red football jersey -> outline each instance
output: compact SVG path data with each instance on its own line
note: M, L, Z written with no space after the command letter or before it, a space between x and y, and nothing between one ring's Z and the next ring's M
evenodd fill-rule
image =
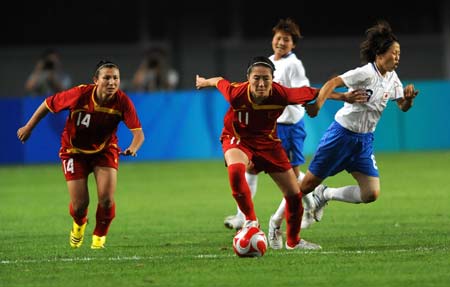
M231 83L223 78L217 84L217 88L224 96L226 100L230 103L230 107L225 116L222 136L233 136L239 140L243 140L254 148L261 149L269 148L273 145L273 141L279 141L276 129L276 121L283 111L285 107L290 104L303 104L312 100L317 96L318 89L309 87L289 88L283 86L277 83L273 82L270 96L261 104L254 103L251 98L249 82L237 83Z
M141 124L137 115L134 105L128 96L123 91L118 90L114 96L109 102L99 105L95 99L96 86L93 84L88 85L81 85L68 90L53 95L47 98L45 102L47 106L52 113L56 113L63 110L70 110L61 139L62 148L69 153L95 153L100 151L112 144L117 146L118 140L116 135L117 127L122 120L128 128L132 130L141 128Z

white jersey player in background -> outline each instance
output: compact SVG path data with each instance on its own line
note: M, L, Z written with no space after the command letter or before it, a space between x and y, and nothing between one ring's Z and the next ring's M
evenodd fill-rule
M324 207L328 201L334 200L352 203L369 203L376 200L380 191L379 171L376 165L373 145L375 128L389 100L395 101L400 109L405 112L412 107L414 99L418 94L413 85L408 85L404 88L395 71L399 64L400 58L400 45L389 24L384 21L380 21L366 31L366 39L360 44L360 51L361 59L367 64L344 73L330 80L321 88L317 101L320 107L330 93L338 87L346 86L350 91L364 89L367 94L367 101L363 103L347 103L335 114L335 118L322 138L301 184L301 190L304 194L312 192L314 198L313 215L318 222L322 218ZM334 175L344 170L351 174L358 184L335 188L327 187L321 184L327 177Z
M297 41L301 38L300 30L297 24L291 18L281 19L273 29L272 47L274 54L268 58L275 64L274 81L288 87L293 87L310 86L309 80L306 76L304 67L302 61L298 59L293 50L296 46ZM304 174L299 170L299 166L305 162L303 151L304 141L306 137L305 127L303 118L305 111L302 105L288 105L277 120L277 129L279 138L282 140L282 145L287 153L294 171L299 180L303 179ZM273 241L270 237L278 236L281 238L280 226L284 218L284 199L280 208L272 218L271 222L274 222L272 232L269 230L269 246ZM225 218L224 225L231 229L240 229L245 221L243 213L237 207L237 214ZM246 173L246 179L251 191L252 197L256 196L258 175L257 175L248 170ZM305 220L313 220L311 213L305 210L303 218L303 228L305 228ZM308 208L308 202L304 197L303 204ZM281 241L279 248L283 247Z

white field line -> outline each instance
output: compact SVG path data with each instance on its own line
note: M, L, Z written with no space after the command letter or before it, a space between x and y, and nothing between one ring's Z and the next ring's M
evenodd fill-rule
M62 258L57 257L42 259L32 259L0 260L0 264L8 265L9 264L50 263L61 262L109 261L152 261L173 258L210 259L215 259L235 257L234 253L230 252L226 254L210 254L188 255L151 256L128 256L106 257L105 258L99 257L84 257ZM409 249L381 250L356 250L350 251L346 250L330 251L306 251L302 250L290 251L271 251L284 256L289 255L296 255L300 253L322 254L324 255L333 254L372 254L395 253L416 252L447 251L447 248L438 248L417 247L419 248Z

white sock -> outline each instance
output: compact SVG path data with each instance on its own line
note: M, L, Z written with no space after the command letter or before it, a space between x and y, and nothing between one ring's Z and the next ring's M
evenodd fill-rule
M282 222L285 217L285 208L286 202L284 198L283 199L278 208L272 217L272 220L274 224L278 227L281 226Z
M257 191L258 174L253 174L246 172L245 173L245 177L250 189L251 193L251 196L253 199Z
M305 194L303 195L302 200L304 209L307 210L311 209L314 205L313 193L311 192L307 194Z
M301 171L299 171L299 175L297 179L299 182L302 181L305 176L305 174Z
M307 210L311 209L314 204L312 193L312 192L309 193L305 195L305 193L302 198L303 206L305 210ZM300 182L301 182L305 176L305 174L301 171L299 171L299 175L297 179L299 183Z
M253 174L246 172L245 173L245 177L250 189L252 199L253 199L256 193L257 189L258 176L257 174ZM245 218L245 216L241 210L237 206L237 212L236 216L238 216L244 218Z
M333 200L346 202L353 203L361 203L363 202L361 198L361 192L359 186L355 185L351 185L353 186L348 186L337 188L331 188L329 187L324 190L324 198L327 200Z
M281 226L283 219L284 221L285 215L285 207L286 203L284 197L278 208L272 217L272 219L274 223L277 227ZM312 199L312 193L309 193L305 203L305 195L302 200L303 200L304 208L307 209L305 208L310 208L311 204L310 200ZM305 177L304 173L300 171L297 180L300 181ZM306 207L305 206L306 204L308 206Z

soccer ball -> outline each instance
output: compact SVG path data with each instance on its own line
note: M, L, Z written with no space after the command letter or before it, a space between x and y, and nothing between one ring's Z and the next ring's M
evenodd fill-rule
M240 257L260 257L264 255L267 249L267 239L263 231L257 227L251 227L245 228L245 227L238 231L233 240L233 249L236 254Z

